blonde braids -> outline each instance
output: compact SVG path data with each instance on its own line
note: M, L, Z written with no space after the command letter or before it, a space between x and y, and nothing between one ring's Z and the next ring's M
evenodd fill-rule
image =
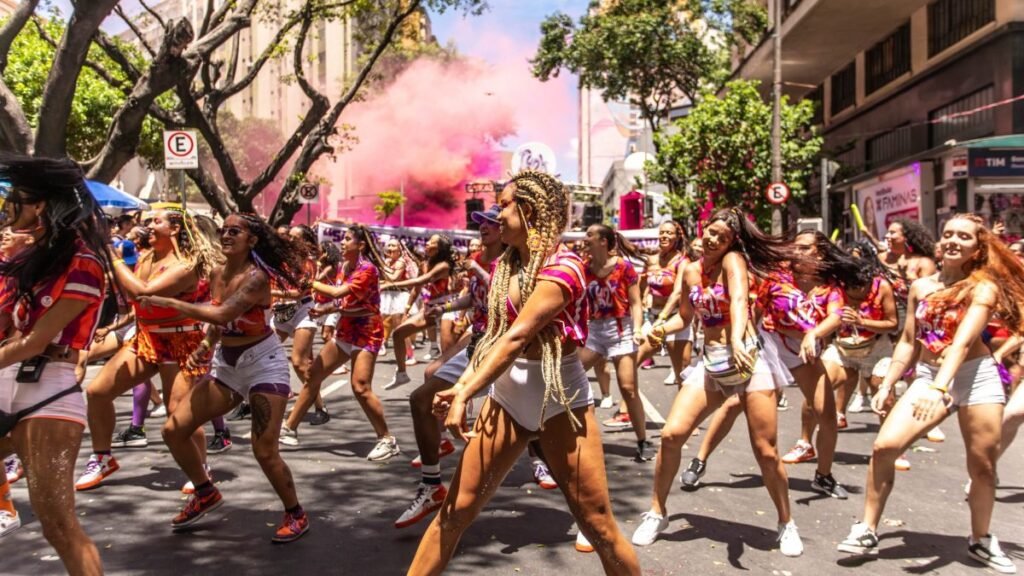
M487 331L476 348L472 364L475 369L501 336L509 329L507 303L513 258L523 270L523 283L520 287L520 306L526 303L536 287L538 273L551 253L556 252L568 220L569 200L562 183L548 174L532 171L523 171L508 182L516 187L515 200L531 207L533 223L523 217L523 221L531 235L536 235L537 246L531 247L529 261L525 264L518 261L518 252L509 247L501 256L496 267L489 294ZM554 326L547 326L537 337L541 346L542 356L541 365L545 388L539 425L542 429L547 406L553 397L564 407L574 431L580 424L570 408L577 395L568 397L561 378L562 351L560 334Z

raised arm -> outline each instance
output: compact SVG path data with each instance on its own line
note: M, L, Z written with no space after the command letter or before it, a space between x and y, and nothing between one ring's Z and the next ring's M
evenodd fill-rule
M194 271L188 270L183 263L177 262L173 264L155 278L145 281L139 279L129 267L120 259L115 259L113 269L118 282L127 299L135 300L145 296L173 296L192 289L196 286L198 279Z
M394 288L407 288L419 286L425 284L439 280L449 275L450 271L450 266L448 262L440 262L434 266L426 273L411 279L395 282L389 282L381 287Z

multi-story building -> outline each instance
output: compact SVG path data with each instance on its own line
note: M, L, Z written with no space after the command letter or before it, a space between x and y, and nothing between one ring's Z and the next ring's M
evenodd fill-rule
M826 153L840 165L828 191L830 225L854 233L849 206L856 204L871 232L880 238L891 219L903 217L916 218L935 231L952 212L974 211L1004 218L1012 235L1024 235L1024 1L1009 0L780 0L784 17L781 29L783 90L792 98L810 98L819 104L816 120L824 136ZM735 76L761 80L764 93L770 92L773 60L771 39L767 34L763 42L746 50L735 60ZM776 2L766 1L770 12Z

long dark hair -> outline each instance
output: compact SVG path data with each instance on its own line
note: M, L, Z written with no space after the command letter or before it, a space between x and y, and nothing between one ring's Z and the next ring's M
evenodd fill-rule
M895 220L902 229L906 244L912 253L918 256L923 256L934 260L935 250L935 242L932 236L927 229L921 223L903 218Z
M745 212L737 208L729 208L716 211L707 222L706 227L718 221L723 222L733 233L735 239L728 251L737 251L744 255L749 270L760 277L764 277L783 268L785 263L794 259L795 253L790 242L783 238L764 234L750 219Z
M626 260L630 260L636 262L646 262L645 256L640 251L637 246L624 237L621 233L603 224L593 224L590 228L594 228L600 238L607 243L609 252L615 251Z
M358 224L348 227L348 229L358 241L363 243L364 247L361 252L362 256L368 259L380 270L388 268L387 263L381 255L376 243L374 236L371 230L363 225Z
M318 252L319 246L317 240L317 233L310 226L304 225L295 225L290 228L297 229L300 231L300 239L293 241L296 245L296 249L306 257L315 260L320 256Z
M296 252L288 241L278 236L275 229L259 216L254 214L245 213L237 215L245 222L249 232L257 237L257 241L251 251L251 256L256 265L272 278L284 283L289 287L300 287L303 271L301 255Z
M41 217L44 227L43 235L37 242L10 260L0 261L0 276L14 278L16 285L16 297L30 296L34 287L56 279L66 272L81 245L91 251L100 262L109 277L113 277L111 258L108 249L110 236L105 217L86 185L83 173L79 165L67 158L52 158L32 157L0 153L0 182L8 188L7 202L13 203L15 214L20 215L24 203L46 202L46 207ZM113 290L119 290L115 282Z
M813 237L815 246L820 258L816 268L816 275L826 281L848 288L858 288L863 287L873 281L874 273L861 259L855 258L840 248L824 234L817 230L809 229L798 232L794 238L809 235Z
M336 243L326 240L319 243L320 255L319 260L323 265L333 267L336 269L342 259L342 255Z
M432 257L428 259L428 266L430 270L442 262L447 262L449 265L449 276L455 273L455 256L451 238L443 234L437 234L439 240L437 253Z

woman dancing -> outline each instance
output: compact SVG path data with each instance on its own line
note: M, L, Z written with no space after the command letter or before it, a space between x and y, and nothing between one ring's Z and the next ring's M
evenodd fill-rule
M677 279L689 261L686 254L688 245L681 225L673 220L659 225L659 252L649 259L646 276L647 308L654 316L654 325L664 322L671 317L682 295L674 295ZM691 331L688 327L684 332L667 334L664 345L668 352L673 371L665 381L666 384L682 385L681 373L690 365L693 345ZM637 354L640 360L650 358L656 351L645 338Z
M443 507L425 532L408 572L413 575L438 574L446 567L462 535L495 492L532 437L539 437L552 472L582 532L595 547L607 574L640 574L636 553L620 532L612 514L600 437L588 380L575 350L586 342L586 326L579 321L587 315L583 262L559 242L568 219L569 198L561 182L546 174L527 170L513 177L499 195L501 238L509 247L495 268L489 298L487 331L474 352L471 366L453 387L437 394L434 407L438 413L447 413L446 426L467 443ZM493 382L489 397L484 403L471 434L465 428L466 402Z

